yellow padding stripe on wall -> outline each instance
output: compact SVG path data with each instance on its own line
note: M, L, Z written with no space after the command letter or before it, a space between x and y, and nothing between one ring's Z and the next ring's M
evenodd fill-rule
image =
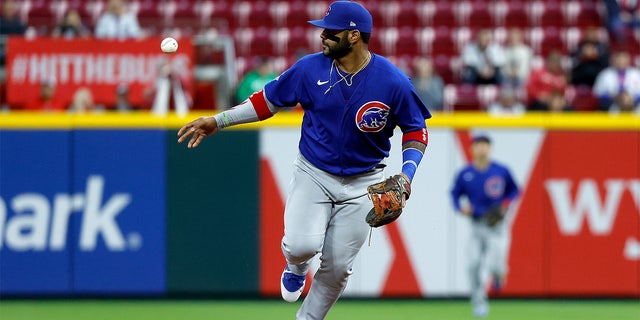
M628 114L613 116L601 112L585 113L563 113L559 114L539 113L529 113L523 116L515 117L492 117L484 113L472 112L456 112L455 114L449 113L436 113L427 122L429 128L435 128L442 127L460 129L479 127L504 128L536 128L570 130L633 130L640 131L640 116ZM0 129L23 129L27 130L50 129L105 129L112 128L141 129L156 128L177 129L186 123L201 116L209 116L214 113L192 113L183 118L173 114L163 117L156 116L145 112L123 113L85 114L71 114L61 113L55 114L20 112L6 112L0 114ZM261 122L237 126L231 129L254 129L262 127L299 127L302 121L302 112L283 111L271 118Z

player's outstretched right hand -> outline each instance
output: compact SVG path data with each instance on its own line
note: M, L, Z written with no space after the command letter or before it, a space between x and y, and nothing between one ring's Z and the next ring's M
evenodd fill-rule
M198 146L203 139L207 136L217 133L218 131L217 123L214 117L201 117L185 125L178 131L177 135L179 136L178 143L181 143L186 140L191 136L191 138L188 143L188 148L194 148Z

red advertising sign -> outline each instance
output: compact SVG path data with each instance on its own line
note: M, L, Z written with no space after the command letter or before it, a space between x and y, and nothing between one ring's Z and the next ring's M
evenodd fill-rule
M45 81L55 81L55 96L68 104L77 90L81 88L88 88L92 93L96 103L111 105L115 103L118 85L127 85L129 90L129 100L134 106L144 103L144 89L152 89L160 67L170 63L174 69L182 72L181 77L193 77L193 47L189 39L182 39L177 54L167 55L160 51L161 39L153 38L142 40L115 41L92 39L59 39L39 38L31 41L20 37L9 37L7 45L7 99L10 105L24 105L38 95L40 84Z
M513 237L510 263L511 267L507 289L513 293L551 295L640 295L640 135L632 132L571 132L549 131L547 135L534 169L513 227Z

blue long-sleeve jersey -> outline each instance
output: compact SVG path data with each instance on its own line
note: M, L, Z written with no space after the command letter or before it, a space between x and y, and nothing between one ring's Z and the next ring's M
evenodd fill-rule
M431 118L431 114L420 98L407 76L384 57L373 53L369 65L357 74L356 84L352 87L347 86L334 69L333 60L320 53L315 53L302 58L277 78L265 85L265 97L272 104L279 107L295 106L299 102L304 111L299 147L301 154L318 168L335 175L350 176L363 173L373 168L389 155L391 145L390 140L396 126L400 127L403 133L422 132L426 127L425 119ZM346 100L342 90L351 90L350 97Z
M460 197L465 194L473 208L472 216L479 219L486 211L491 206L497 203L501 203L506 200L511 201L515 199L520 192L509 170L504 166L492 161L486 170L480 171L470 164L461 170L458 174L451 192L454 208L460 212Z

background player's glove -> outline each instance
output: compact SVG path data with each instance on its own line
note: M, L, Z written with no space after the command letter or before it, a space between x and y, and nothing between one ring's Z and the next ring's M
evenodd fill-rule
M373 207L366 217L366 222L372 227L379 227L392 222L396 220L400 215L404 206L404 194L408 200L411 191L411 187L409 181L404 175L399 174L388 178L384 181L372 185L368 187L368 194L373 203Z
M506 208L500 203L493 205L486 210L483 216L483 218L489 226L493 227L494 226L504 219L506 211Z

